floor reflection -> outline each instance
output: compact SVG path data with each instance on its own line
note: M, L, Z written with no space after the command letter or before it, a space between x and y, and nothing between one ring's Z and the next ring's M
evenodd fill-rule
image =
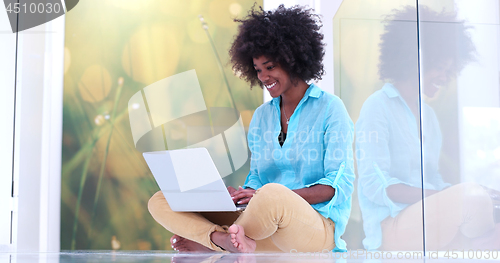
M126 252L104 251L77 251L73 252L49 253L0 253L0 263L19 263L32 262L55 263L65 263L69 262L73 263L94 262L141 262L145 263L154 262L159 262L192 263L196 262L211 263L220 262L243 263L266 262L330 262L335 261L334 255L330 253L302 254L298 253L268 254L237 254L221 253L199 254L184 254L162 251L130 251ZM351 262L363 262L363 259L352 259Z
M78 251L55 253L10 253L0 252L0 263L25 263L30 262L50 263L117 262L168 263L172 262L181 263L192 263L196 262L211 263L221 262L240 263L269 262L269 263L292 262L323 262L354 263L384 263L388 262L422 263L429 261L438 263L455 262L463 262L465 259L468 263L485 261L477 258L463 259L460 257L456 259L446 258L446 253L436 252L428 253L425 259L421 256L413 258L411 257L396 258L396 253L392 253L392 257L387 257L391 252L371 252L372 258L368 258L366 252L362 256L354 250L343 254L325 253L281 253L267 254L263 253L249 254L237 254L221 253L199 254L193 253L187 254L165 251ZM410 252L399 252L404 254ZM384 256L378 257L383 254Z

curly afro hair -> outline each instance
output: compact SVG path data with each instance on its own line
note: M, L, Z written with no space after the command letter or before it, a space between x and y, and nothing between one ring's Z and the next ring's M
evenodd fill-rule
M419 8L419 22L417 22L417 10L414 6L407 6L401 9L395 9L389 15L385 17L385 30L381 37L381 41L379 45L380 52L379 73L381 79L387 81L403 81L417 76L418 70L418 46L419 40L422 60L425 64L424 69L429 69L443 61L450 59L454 59L454 64L451 71L458 73L470 62L476 61L476 50L470 35L471 26L467 25L464 20L458 20L456 14L443 11L437 12L426 6L421 5ZM420 41L417 37L417 23L420 25ZM440 21L445 21L448 23L438 22Z
M312 9L305 9L298 6L287 8L281 5L274 11L264 11L261 6L257 11L254 5L246 18L233 20L240 23L237 34L229 52L231 60L233 71L250 83L251 87L258 85L262 87L253 64L253 58L257 58L263 55L280 65L290 76L292 83L296 83L299 79L307 82L312 79L319 80L324 73L322 60L324 55L323 35L319 31L322 25L319 16L312 13Z

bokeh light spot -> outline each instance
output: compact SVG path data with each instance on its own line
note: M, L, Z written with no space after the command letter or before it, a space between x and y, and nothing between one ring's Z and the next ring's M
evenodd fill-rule
M124 47L122 55L122 65L126 73L134 80L148 85L162 79L174 74L174 72L178 64L180 55L180 45L179 41L183 38L182 33L174 27L164 24L153 24L139 27Z
M97 126L101 126L105 121L105 118L101 115L97 115L94 119L94 121Z
M81 96L83 100L90 102L97 102L103 100L109 93L111 89L111 77L107 69L99 65L92 65L86 69L78 84L78 88Z
M238 3L231 3L229 7L229 11L233 16L237 16L241 13L242 9L241 5Z

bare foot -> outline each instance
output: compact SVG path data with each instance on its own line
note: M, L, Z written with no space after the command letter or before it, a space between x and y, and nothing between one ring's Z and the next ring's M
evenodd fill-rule
M233 225L229 227L228 231L230 235L231 239L231 242L233 245L238 251L238 252L245 253L250 253L255 251L256 247L256 242L252 239L248 238L250 237L245 236L244 229L242 226L233 224Z
M173 235L170 240L172 248L177 251L182 252L186 252L203 253L212 252L214 251L198 243L182 237L177 235Z
M248 237L245 236L244 230L242 226L237 225L233 224L228 230L229 233L214 231L211 235L211 240L218 246L227 251L234 253L250 253L255 251L256 247L256 242Z

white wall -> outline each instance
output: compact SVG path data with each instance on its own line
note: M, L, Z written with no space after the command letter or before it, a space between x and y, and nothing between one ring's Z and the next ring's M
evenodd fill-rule
M492 140L491 136L496 136L500 130L489 122L494 123L499 119L498 115L500 104L500 25L500 0L482 0L474 1L456 0L455 4L459 17L466 20L469 25L474 27L469 31L477 53L477 61L467 65L458 77L457 82L460 145L457 145L461 159L460 165L461 181L465 182L472 181L500 191L500 176L496 173L495 168L499 162L500 145L497 140ZM482 127L482 138L475 133L478 127ZM497 149L492 151L489 149Z
M326 73L321 80L316 83L319 87L328 92L334 95L334 72L333 67L334 63L333 58L333 28L332 24L333 18L341 4L343 0L291 0L287 1L279 0L264 0L264 10L271 10L277 8L280 4L284 4L285 7L290 7L295 5L306 6L313 8L315 12L321 15L323 24L322 31L324 35L325 51L325 55L323 60L324 68ZM271 98L267 90L264 89L264 102L271 100Z
M12 171L14 143L14 100L15 84L16 34L12 33L7 13L2 11L0 14L0 58L0 85L2 93L0 97L0 122L2 126L0 130L0 223L0 251L4 248L10 247L11 239L11 222L12 200Z
M334 64L333 31L333 19L339 8L343 0L316 0L316 2L319 2L319 12L322 16L323 27L322 30L324 35L325 49L325 54L323 62L324 64L324 68L326 73L323 78L318 84L322 89L334 95Z
M18 33L17 70L17 79L15 117L14 165L10 161L10 167L13 168L14 183L12 245L0 246L0 251L35 252L59 251L60 244L60 200L62 121L63 56L64 52L64 16L45 24ZM10 72L0 80L5 95L13 86L14 64L6 66ZM13 94L2 97L2 109L12 104L10 114L3 114L2 118L13 118L14 102ZM8 42L1 41L0 50L4 53ZM0 37L9 37L16 35L12 33L2 33ZM0 179L10 172L2 170ZM0 207L0 213L5 213L5 207ZM6 169L7 165L1 164L0 169ZM8 127L7 120L1 123ZM9 183L9 196L12 183ZM15 55L9 54L14 59ZM2 156L7 154L6 150Z

